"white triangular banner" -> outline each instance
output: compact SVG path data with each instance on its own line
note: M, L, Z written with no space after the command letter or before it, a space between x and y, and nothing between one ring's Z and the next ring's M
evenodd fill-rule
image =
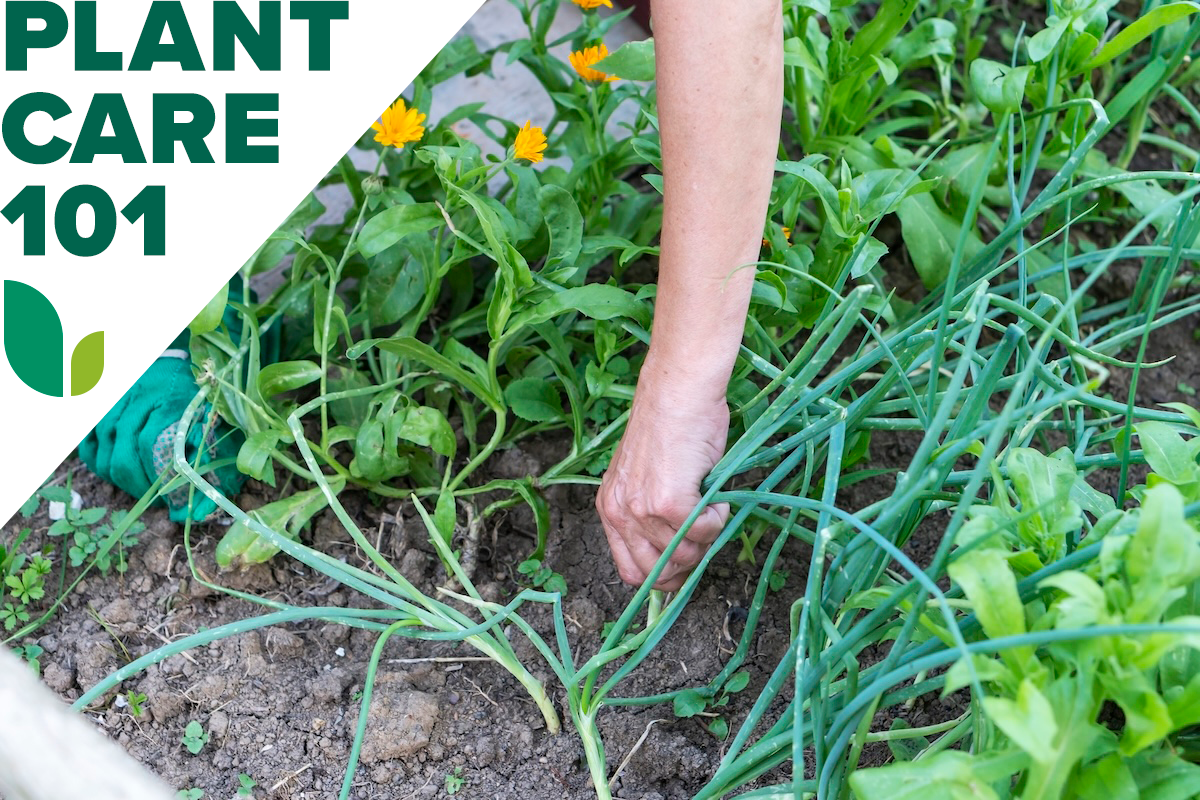
M46 92L64 100L72 112L54 121L48 113L32 113L23 127L25 139L38 146L57 137L74 144L96 94L122 94L149 164L125 164L119 155L97 155L93 163L70 163L70 155L45 166L22 162L7 145L0 149L0 208L4 208L28 186L46 186L46 256L24 256L27 216L12 223L0 216L0 261L3 279L29 284L52 302L62 323L67 364L77 341L96 330L104 331L105 372L94 389L72 398L68 376L64 398L49 397L26 386L5 359L0 359L0 520L8 519L58 465L358 137L472 15L484 0L349 0L349 19L330 21L330 70L309 69L311 22L291 16L304 2L282 2L282 70L262 72L238 44L235 71L214 72L213 1L185 0L182 5L206 69L184 72L179 64L155 64L150 71L130 72L128 67L151 6L151 0L100 0L96 7L96 49L121 54L122 71L76 71L76 10L88 4L60 3L71 27L61 45L28 51L28 69L8 72L14 53L7 53L0 88L0 110L7 112L20 97ZM154 94L195 93L211 101L217 121L206 141L216 164L192 164L177 143L174 164L153 164ZM109 195L118 211L115 238L103 253L88 258L70 254L55 235L55 208L69 188L94 185ZM278 111L251 115L278 119L278 136L252 140L251 144L277 144L278 164L226 164L226 98L228 94L279 94ZM166 186L166 256L144 255L144 219L132 224L118 213L147 186ZM80 236L90 236L95 225L86 206L77 219ZM259 23L259 2L240 2L250 22ZM9 42L4 19L0 17L0 41Z

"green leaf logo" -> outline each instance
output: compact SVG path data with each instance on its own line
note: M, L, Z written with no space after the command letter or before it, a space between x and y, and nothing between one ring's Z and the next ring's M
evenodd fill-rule
M3 334L4 348L10 367L25 384L39 393L54 397L64 397L63 369L65 357L64 333L58 313L50 301L36 289L17 281L5 280L3 297L5 317ZM97 331L86 336L75 346L71 358L71 396L78 396L90 391L99 381L104 369L104 331Z

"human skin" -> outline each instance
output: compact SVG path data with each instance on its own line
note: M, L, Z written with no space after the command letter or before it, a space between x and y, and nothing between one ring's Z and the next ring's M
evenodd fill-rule
M783 86L782 7L780 0L655 0L652 4L664 180L664 214L655 315L649 350L638 381L627 427L597 494L596 504L619 574L625 582L640 586L700 499L700 483L725 452L729 421L726 389L741 343L754 275L753 268L738 269L758 259L779 139ZM677 590L718 535L729 515L727 504L706 507L655 582L656 589Z

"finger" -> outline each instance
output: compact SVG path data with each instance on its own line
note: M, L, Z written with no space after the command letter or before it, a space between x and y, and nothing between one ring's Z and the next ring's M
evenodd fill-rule
M613 560L621 580L630 585L640 585L644 580L646 576L631 553L625 541L618 532L604 521L603 526Z
M718 538L728 521L729 515L729 507L727 503L723 503L708 506L701 514L689 530L687 536L688 540L701 546L704 551Z
M597 508L602 526L619 576L623 582L633 585L640 585L644 580L646 574L640 570L628 547L620 533L608 520L604 512L604 499L602 495L604 488L597 497Z
M656 583L653 588L660 591L669 592L673 592L677 591L683 586L690 574L690 571L684 571L669 580L661 580Z
M637 585L641 584L652 572L662 556L662 552L650 542L643 538L633 538L625 541L627 546L642 576L642 580ZM668 561L662 572L656 580L661 580L665 577L669 578L674 577L680 567Z

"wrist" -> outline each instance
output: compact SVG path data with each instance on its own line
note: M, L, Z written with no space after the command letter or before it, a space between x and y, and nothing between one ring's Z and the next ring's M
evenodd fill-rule
M653 341L639 376L636 399L649 403L663 410L719 405L725 407L727 388L737 350L728 358L716 358L711 351L701 354L655 347Z

